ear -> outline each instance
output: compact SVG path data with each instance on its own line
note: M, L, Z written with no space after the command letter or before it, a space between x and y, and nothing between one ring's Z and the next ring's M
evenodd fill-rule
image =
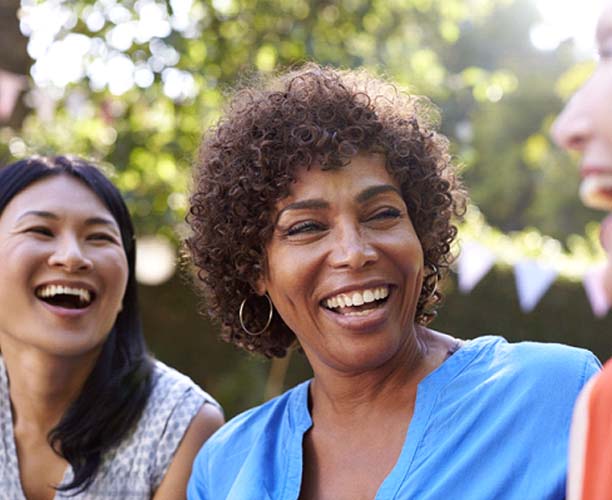
M253 286L253 287L255 291L258 295L263 296L267 291L266 281L265 280L263 276L260 276L256 281Z

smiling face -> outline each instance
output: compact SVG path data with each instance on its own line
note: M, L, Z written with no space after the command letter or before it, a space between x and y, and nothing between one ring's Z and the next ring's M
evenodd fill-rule
M97 351L105 340L120 310L128 275L128 265L117 223L103 203L84 183L68 175L61 174L36 181L18 194L10 201L0 216L0 336L0 347L34 348L58 356L76 356Z
M581 198L586 205L605 210L612 210L612 6L611 2L600 17L597 30L597 40L600 56L600 60L594 73L588 81L572 98L556 121L552 128L553 137L561 147L582 152L581 172L583 179L580 189Z
M383 156L358 155L346 167L325 171L316 166L301 169L288 197L276 205L274 233L266 248L267 266L266 274L259 282L259 292L269 294L277 311L295 334L316 372L323 365L344 372L359 371L379 367L416 340L414 333L414 317L423 277L423 255L421 246L408 214L397 183L386 170Z

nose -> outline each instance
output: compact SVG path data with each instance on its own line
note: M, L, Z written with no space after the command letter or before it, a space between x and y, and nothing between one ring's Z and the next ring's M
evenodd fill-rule
M57 268L61 268L69 272L81 272L90 270L93 266L91 259L86 256L77 238L73 236L65 236L56 240L57 244L53 251L49 257L48 262L51 267Z
M556 143L561 147L568 150L572 150L583 151L593 132L592 127L591 114L587 108L587 94L583 86L570 100L562 112L555 121L551 129L551 134Z
M334 247L330 256L330 260L333 267L340 268L359 269L378 261L378 252L361 229L353 224L346 224L341 226L337 233L334 243Z

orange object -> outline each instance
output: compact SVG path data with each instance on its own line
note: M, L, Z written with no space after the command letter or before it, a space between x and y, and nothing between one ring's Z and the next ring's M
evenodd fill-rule
M585 452L584 459L584 472L582 488L582 500L612 500L612 359L605 364L603 371L595 377L588 401L588 415Z

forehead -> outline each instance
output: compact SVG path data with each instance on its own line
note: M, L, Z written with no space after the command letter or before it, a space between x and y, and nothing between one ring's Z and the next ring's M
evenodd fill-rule
M320 166L314 165L308 168L302 166L296 173L296 181L292 184L290 195L287 200L283 200L285 204L298 198L336 197L344 194L355 195L366 189L375 185L391 185L399 190L399 184L386 168L384 156L379 154L361 154L352 158L347 165L331 170L323 170Z
M114 219L105 205L95 192L90 189L85 183L69 175L60 174L47 177L34 182L13 197L6 207L2 214L2 218L11 216L18 216L25 211L45 211L66 213L67 212L89 216L94 213L100 215L104 214Z

